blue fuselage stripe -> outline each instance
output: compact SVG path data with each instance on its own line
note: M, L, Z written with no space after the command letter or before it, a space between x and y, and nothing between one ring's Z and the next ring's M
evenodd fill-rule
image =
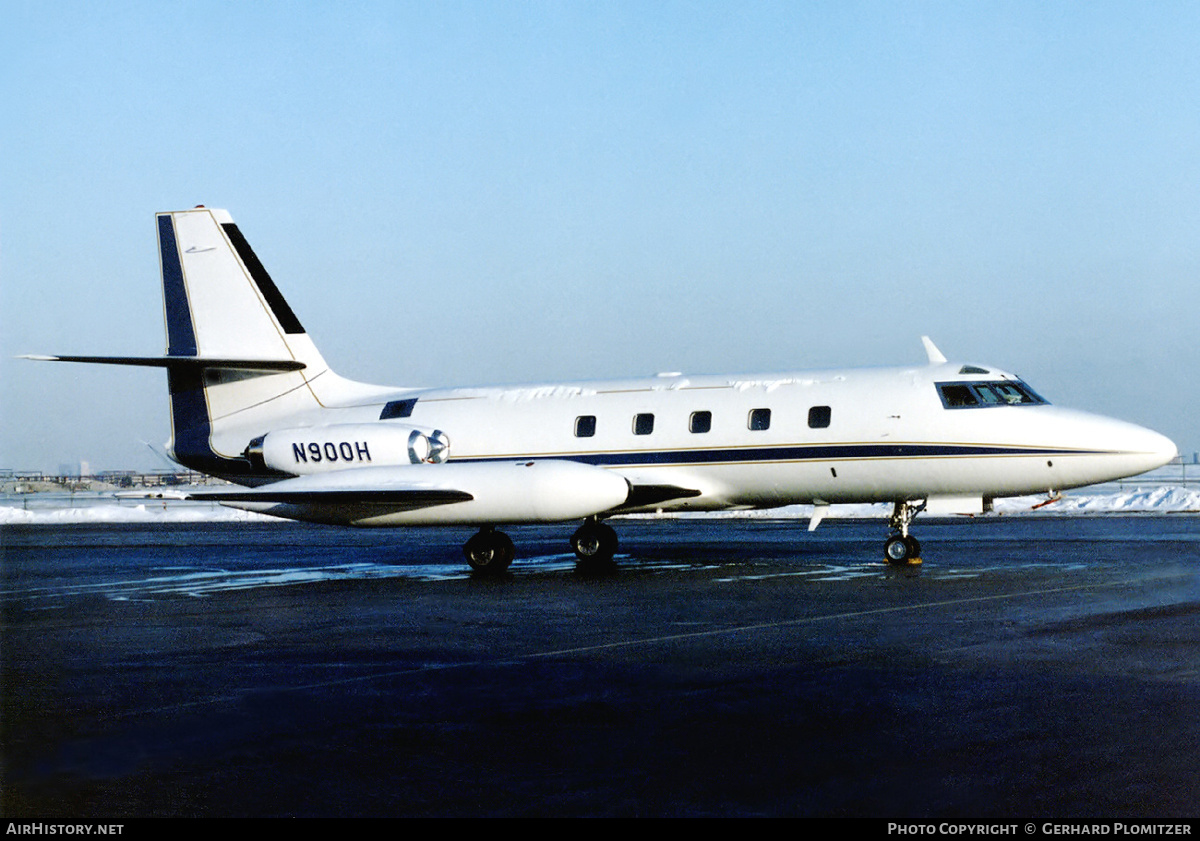
M979 445L907 444L859 444L789 445L766 447L695 450L641 451L546 454L541 458L555 458L603 466L658 465L698 465L732 463L780 463L804 461L838 461L872 459L1015 456L1054 456L1094 454L1102 451L1065 449L1057 447L1014 447ZM457 462L476 462L501 461L528 456L515 455L453 458Z

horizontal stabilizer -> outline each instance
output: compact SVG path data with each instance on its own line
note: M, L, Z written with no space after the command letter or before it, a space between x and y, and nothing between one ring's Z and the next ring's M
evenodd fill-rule
M54 361L179 369L216 369L273 372L298 371L305 368L307 364L293 359L252 359L188 356L142 357L96 356L38 355L28 354L18 358L40 361Z

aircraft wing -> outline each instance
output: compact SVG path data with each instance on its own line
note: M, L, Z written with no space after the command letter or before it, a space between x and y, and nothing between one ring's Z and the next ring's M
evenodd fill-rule
M391 510L406 511L473 500L474 496L464 490L423 487L374 487L322 489L318 487L297 488L289 480L254 488L188 491L187 499L228 503L278 503L300 505L366 505L383 506Z

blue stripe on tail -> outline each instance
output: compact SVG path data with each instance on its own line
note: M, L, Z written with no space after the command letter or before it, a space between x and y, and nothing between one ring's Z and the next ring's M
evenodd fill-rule
M181 265L179 257L172 216L165 214L158 216L160 254L168 343L167 354L171 356L197 356L197 344Z

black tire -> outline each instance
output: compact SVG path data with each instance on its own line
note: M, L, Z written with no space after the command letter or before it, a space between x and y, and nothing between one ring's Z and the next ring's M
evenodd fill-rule
M911 535L905 538L909 548L909 560L913 561L921 559L921 546L918 540Z
M496 531L480 531L464 544L463 551L468 563L474 571L491 575L501 574L508 568L515 556L515 548L511 540L505 533Z
M502 569L507 569L515 558L515 547L512 541L506 533L502 532L495 532L495 536L499 550L501 554L499 559L502 563Z
M910 539L899 535L894 535L886 541L884 549L885 560L890 564L899 565L907 564L913 555L910 543Z
M598 563L611 562L616 553L618 546L618 539L615 531L610 527L601 523L585 523L571 536L571 545L578 559L584 563Z

